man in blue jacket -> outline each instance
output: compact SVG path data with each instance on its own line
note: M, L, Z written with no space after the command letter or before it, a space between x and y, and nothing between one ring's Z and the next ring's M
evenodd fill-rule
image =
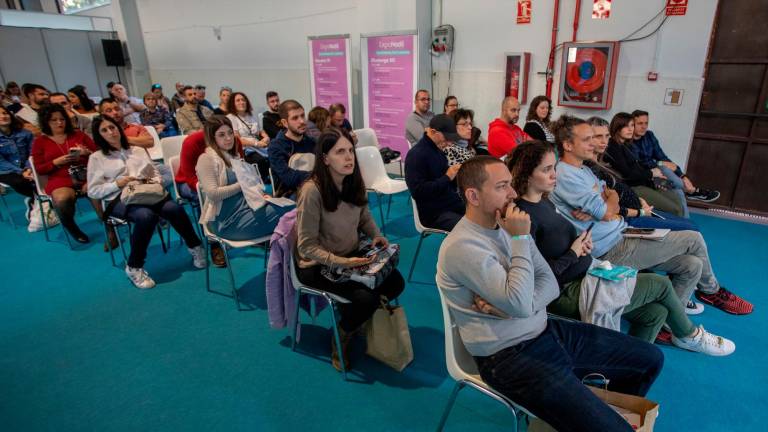
M297 153L314 153L315 145L315 140L305 134L307 128L304 108L297 101L288 99L282 102L278 109L281 124L285 128L279 132L276 138L272 140L268 148L268 156L273 178L273 188L275 196L282 197L293 197L299 186L311 175L309 171L299 170L290 168L288 164L291 157Z
M421 222L426 226L447 231L451 231L458 222L464 215L465 207L458 193L455 179L461 164L449 165L443 149L460 139L454 121L447 115L441 114L433 117L420 140L409 150L405 162L405 179L412 196L416 203Z
M635 110L632 114L635 126L634 131L634 142L630 149L643 167L650 169L659 168L667 179L674 184L675 188L681 189L685 192L688 199L705 202L714 202L720 197L720 192L696 187L678 165L671 161L662 149L658 140L652 131L648 130L649 124L649 113L641 110Z

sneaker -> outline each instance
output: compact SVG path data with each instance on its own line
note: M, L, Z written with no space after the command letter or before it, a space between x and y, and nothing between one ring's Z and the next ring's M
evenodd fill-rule
M656 344L665 345L672 345L672 334L668 329L662 328L656 337L655 342Z
M721 286L720 289L715 293L711 294L703 293L697 290L695 293L696 298L702 302L711 305L728 313L739 315L749 314L753 312L753 305Z
M690 300L686 303L685 309L685 313L689 315L697 315L703 313L704 309L703 305L699 303L695 303L694 301Z
M693 337L678 338L672 335L672 343L676 346L680 348L713 356L726 356L732 354L735 350L735 344L731 341L727 339L708 332L700 325Z
M34 207L33 204L33 199L28 197L24 199L25 205L26 206L25 217L27 221L30 221L31 215L32 212Z
M193 264L196 268L201 269L206 268L207 264L206 253L205 255L205 250L202 246L198 246L194 248L188 248L189 253L193 256Z
M687 199L696 201L707 202L712 202L717 200L720 196L720 192L712 190L698 188L695 192L686 194Z
M149 289L154 287L155 283L148 274L143 268L133 268L126 265L125 272L128 277L135 286L140 289Z

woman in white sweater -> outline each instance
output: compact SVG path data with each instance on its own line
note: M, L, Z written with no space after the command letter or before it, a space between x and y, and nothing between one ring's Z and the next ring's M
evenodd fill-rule
M292 208L280 207L265 200L270 196L264 194L263 183L258 185L258 194L265 198L257 209L251 208L246 200L242 189L232 168L232 161L238 157L235 145L235 134L228 116L212 115L204 125L204 134L207 148L197 161L196 170L198 181L198 188L204 195L204 204L201 210L200 223L206 224L211 231L224 238L231 240L242 240L253 239L269 235L273 232L281 216Z
M205 268L206 264L205 252L197 235L184 209L166 195L152 205L126 204L120 201L123 188L134 182L153 183L161 184L161 176L154 167L145 149L129 145L125 134L121 127L107 116L100 116L94 119L92 126L94 140L100 150L92 154L88 161L88 194L90 198L104 201L106 205L105 217L112 215L128 221L133 224L130 242L131 249L125 270L127 276L137 288L144 289L155 287L155 283L144 269L147 249L160 218L166 219L184 240L197 268Z

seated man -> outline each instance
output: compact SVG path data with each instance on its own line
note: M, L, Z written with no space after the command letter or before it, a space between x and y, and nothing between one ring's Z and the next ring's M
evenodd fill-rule
M281 103L278 110L281 124L284 129L280 131L275 139L271 141L269 148L269 161L273 179L273 187L274 195L278 197L293 197L301 184L309 177L310 172L289 167L289 161L294 154L301 153L315 153L315 140L305 134L307 127L304 109L297 101L289 99Z
M690 315L702 312L704 308L690 300L694 290L699 300L732 314L749 314L754 309L752 305L719 285L713 272L706 245L700 233L686 230L670 232L664 238L655 240L622 237L627 224L619 214L619 198L616 192L607 188L584 163L593 158L595 143L592 138L592 129L586 121L570 116L562 116L552 127L561 160L557 165L557 184L550 198L560 212L580 231L586 230L592 222L593 256L613 263L640 269L647 269L666 272L670 277L676 292Z
M411 145L415 145L421 138L430 121L435 115L430 109L431 103L429 91L421 89L416 92L414 103L414 111L406 118L406 126L405 137Z
M141 99L129 96L125 87L119 83L111 82L106 85L110 95L120 106L122 110L125 124L139 124L142 123L138 114L146 108L143 104Z
M180 196L190 202L199 208L199 202L197 192L198 179L196 171L196 166L199 158L205 151L206 147L204 131L200 130L189 135L184 139L179 157L179 166L175 178ZM223 251L218 243L211 242L211 259L213 264L218 267L225 267L226 263ZM235 137L235 145L240 156L243 157L242 145L238 137Z
M267 134L271 140L276 138L278 133L280 132L282 128L278 111L280 100L278 93L274 91L268 91L266 94L266 101L268 106L267 110L263 112L262 117L263 129Z
M195 97L198 104L207 108L213 112L214 108L210 101L206 100L206 87L200 83L195 86Z
M464 215L464 206L457 192L455 178L461 165L457 164L450 166L443 150L461 139L457 132L455 123L450 117L444 114L440 114L433 117L430 121L420 140L409 151L405 161L405 180L418 209L420 221L426 226L447 231L451 231L456 224Z
M500 117L489 124L488 141L488 151L490 155L499 158L506 156L519 144L532 139L516 124L519 120L520 108L520 103L515 97L509 96L503 100L502 104Z
M664 356L656 346L618 332L583 323L548 319L545 306L559 295L557 280L530 237L530 218L512 203L516 195L511 185L512 177L503 162L488 156L479 156L466 162L458 172L459 191L466 204L466 214L442 243L438 259L436 280L458 328L462 342L475 359L482 379L493 388L560 431L633 431L632 426L580 382L587 374L598 373L610 380L609 390L642 396L646 394L662 369Z
M190 86L184 86L183 91L185 104L176 110L176 118L180 131L183 136L202 129L205 122L214 112L203 105L198 104L195 89Z
M22 89L28 103L21 103L21 109L16 113L16 117L22 121L23 127L31 132L36 137L42 133L38 121L38 112L43 105L49 103L49 91L43 86L36 84L23 84Z
M121 125L128 140L129 145L140 147L147 149L154 147L154 139L142 124L126 123L122 109L122 107L117 101L112 98L104 98L99 103L99 112L103 115L111 117L117 123Z
M677 188L683 189L688 199L705 202L714 202L720 197L720 192L695 187L689 178L678 165L671 161L661 148L658 140L652 131L648 130L649 122L649 113L641 110L636 110L631 113L634 120L634 142L630 149L643 167L650 169L658 167L669 181Z
M153 91L145 94L143 100L146 107L140 114L141 124L144 126L150 126L154 128L160 138L163 138L178 135L172 123L172 116L169 110L159 104L159 100Z

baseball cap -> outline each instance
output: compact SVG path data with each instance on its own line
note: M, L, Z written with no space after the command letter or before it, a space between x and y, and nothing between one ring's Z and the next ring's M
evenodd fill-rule
M162 85L158 83L156 83L151 86L152 89L162 89Z
M455 123L451 117L445 114L438 114L431 119L429 123L429 127L436 130L440 132L444 135L447 140L456 142L462 139L457 132Z

